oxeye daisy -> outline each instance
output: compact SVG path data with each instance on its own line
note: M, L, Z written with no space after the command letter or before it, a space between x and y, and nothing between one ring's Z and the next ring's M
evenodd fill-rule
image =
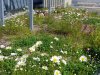
M78 59L82 62L87 62L87 57L83 55Z

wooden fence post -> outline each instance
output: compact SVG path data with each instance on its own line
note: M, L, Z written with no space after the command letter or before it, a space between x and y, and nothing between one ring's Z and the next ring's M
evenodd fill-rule
M29 12L30 24L30 29L33 30L33 0L29 0Z
M4 25L4 5L3 0L0 0L0 24L3 25Z

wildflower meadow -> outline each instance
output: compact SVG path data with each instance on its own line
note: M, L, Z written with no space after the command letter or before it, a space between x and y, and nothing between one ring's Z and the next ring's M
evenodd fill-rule
M6 22L4 26L0 26L0 75L96 75L97 71L100 67L100 25L99 21L100 17L99 15L92 12L88 12L87 10L83 9L74 8L68 7L70 8L57 8L49 14L47 10L46 9L36 10L35 9L34 18L34 28L32 32L29 28L29 18L27 13L24 14L20 16L14 17L8 20L6 20Z

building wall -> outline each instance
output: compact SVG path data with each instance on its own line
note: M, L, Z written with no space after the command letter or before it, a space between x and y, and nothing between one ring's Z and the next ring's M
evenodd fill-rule
M65 7L73 5L72 4L72 0L65 0L64 4L65 2Z
M70 6L72 4L72 0L50 0L50 3L49 0L43 0L43 7L45 8L49 7L49 2L50 4L50 6L53 7L63 6L64 7Z
M76 5L80 2L85 4L86 3L95 3L99 4L100 2L100 0L72 0L73 7L74 6L78 6Z

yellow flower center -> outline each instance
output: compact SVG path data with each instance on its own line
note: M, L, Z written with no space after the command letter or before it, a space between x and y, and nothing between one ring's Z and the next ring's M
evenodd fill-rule
M59 75L59 72L56 72L56 75Z
M82 61L86 60L84 59L86 58L82 58Z
M54 57L53 62L57 62L57 59L55 58Z

